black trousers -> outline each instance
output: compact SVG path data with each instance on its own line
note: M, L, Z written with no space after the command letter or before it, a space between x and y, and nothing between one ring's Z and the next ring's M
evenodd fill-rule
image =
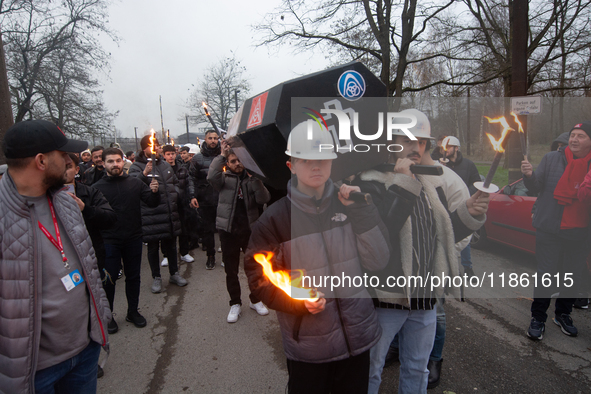
M202 221L202 229L201 234L202 238L202 242L206 249L207 256L215 256L216 251L215 246L215 240L214 236L215 228L215 224L217 212L217 206L206 206L198 208Z
M163 239L159 241L152 241L148 242L148 259L153 278L160 277L160 265L159 250L160 242L162 245L163 255L168 258L168 267L170 275L175 274L178 270L178 265L176 241L176 237L167 239Z
M125 274L125 288L128 305L128 313L137 311L139 302L142 247L142 243L141 238L137 238L120 244L105 244L106 257L105 260L105 266L108 276L102 284L107 296L111 310L113 310L113 304L115 292L115 285L118 278L118 274L122 267L123 260L123 270Z
M291 360L287 358L287 366L289 375L288 390L288 394L326 394L331 393L366 394L368 389L370 362L370 351L368 350L362 354L342 360L317 364Z
M237 304L241 305L241 289L238 275L240 263L240 258L241 248L244 252L248 245L251 232L249 231L234 233L230 233L222 230L218 230L222 251L222 260L225 266L226 282L227 290L230 296L229 306ZM260 302L250 293L250 301L254 303Z
M551 234L538 229L536 235L537 285L534 289L534 300L531 307L532 317L539 321L545 322L548 316L546 312L550 305L551 301L550 295L557 292L561 292L555 303L555 315L570 314L577 294L581 289L584 277L583 273L586 268L586 258L589 251L588 240L588 229L584 228L560 230L558 234ZM542 280L543 274L550 274L551 286L547 287ZM573 286L567 286L571 283L567 278L572 278ZM559 275L558 282L554 275Z

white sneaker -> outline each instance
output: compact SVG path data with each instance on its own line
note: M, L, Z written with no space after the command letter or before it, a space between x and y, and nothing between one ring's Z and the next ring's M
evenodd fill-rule
M168 266L169 264L168 265L168 260L165 256L161 263L161 266L164 267Z
M264 316L269 314L269 310L267 308L262 302L262 301L257 302L259 303L253 304L254 303L250 302L250 308L256 311L259 315Z
M187 254L183 256L182 255L181 260L187 263L191 263L194 262L194 258L189 254Z
M241 307L239 304L235 304L233 305L232 305L229 313L227 317L227 322L230 323L235 323L238 319L241 313Z
M221 247L218 247L217 251L218 253L222 253L222 251Z
M221 267L225 267L225 265L223 261L221 263Z

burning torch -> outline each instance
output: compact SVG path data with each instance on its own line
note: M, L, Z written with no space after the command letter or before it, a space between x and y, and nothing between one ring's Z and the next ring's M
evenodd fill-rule
M302 279L305 274L304 270L295 270L291 273L286 271L274 271L271 262L268 260L273 257L273 253L270 252L266 254L260 253L254 254L254 260L262 266L264 276L269 279L272 284L281 290L291 298L296 299L307 300L313 302L318 301L319 298L316 289L311 289L302 287ZM297 275L293 275L293 273L297 273Z
M448 146L450 139L449 135L448 137L443 138L442 144L441 146L444 152L444 153L443 157L438 160L443 164L447 164L449 161L450 160L446 158Z
M522 124L519 120L517 115L515 112L511 112L511 115L513 115L515 121L518 125L518 130L520 138L520 142L521 146L522 154L524 156L524 160L527 160L527 145L526 143L524 130Z
M156 141L154 129L151 129L151 134L149 140L150 153L150 157L147 159L152 162L152 173L147 176L154 178L159 177L156 173L156 162L155 162L157 151L156 153L155 146L155 141Z
M202 102L203 107L206 115L213 127L219 136L221 137L221 133L219 129L213 120L210 114L206 103L204 102Z
M514 129L509 126L504 116L493 119L485 116L489 123L501 123L503 130L500 139L496 140L492 135L486 133L495 151L495 155L491 166L484 182L475 182L474 185L477 189L487 193L496 193L499 189L498 185L491 184L492 179L497 169L503 154L505 150L503 144L510 131L514 131Z

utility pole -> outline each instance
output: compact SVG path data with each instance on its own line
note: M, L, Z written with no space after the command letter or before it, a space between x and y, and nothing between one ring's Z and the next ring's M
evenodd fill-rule
M186 121L186 131L187 139L187 143L190 143L189 126L189 116L187 113L185 117Z
M161 123L162 133L162 140L165 140L166 138L166 137L163 124L163 120L162 105L161 96L159 96L160 106Z
M527 53L528 31L528 0L510 0L510 13L511 37L512 53L511 97L527 96ZM520 139L517 131L511 133L508 143L507 156L508 173L509 183L516 181L522 177L521 170L521 162L523 158L520 145ZM527 141L527 116L522 116L520 120L524 128L526 141Z
M138 138L137 135L137 127L134 127L135 138L136 152L139 152Z

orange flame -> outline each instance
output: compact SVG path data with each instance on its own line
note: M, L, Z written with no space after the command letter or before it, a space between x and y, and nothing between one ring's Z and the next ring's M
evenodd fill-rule
M206 115L209 115L207 104L204 102L202 102L202 105L205 111Z
M301 283L302 279L305 274L304 270L293 270L300 275L292 280L290 273L286 271L274 271L270 262L269 259L273 257L273 253L270 252L265 255L261 253L255 254L254 258L263 268L263 273L271 282L274 285L283 291L290 297L296 299L305 299L309 301L317 301L318 298L314 289L302 288Z
M171 138L171 143L173 147L175 145L174 138Z
M445 137L442 142L442 147L445 152L447 151L449 142L450 141L450 137L448 136L449 137Z
M519 127L518 132L520 133L524 133L524 130L522 126L522 123L520 122L516 113L512 111L510 114L513 115L515 121L518 125Z
M496 140L490 133L486 133L492 145L494 150L497 152L503 153L505 151L502 145L509 132L515 130L509 126L505 117L504 116L492 119L486 116L485 117L489 123L502 123L503 129L500 140Z
M155 147L155 133L154 129L151 129L151 135L149 139L149 145L152 156L156 154Z

